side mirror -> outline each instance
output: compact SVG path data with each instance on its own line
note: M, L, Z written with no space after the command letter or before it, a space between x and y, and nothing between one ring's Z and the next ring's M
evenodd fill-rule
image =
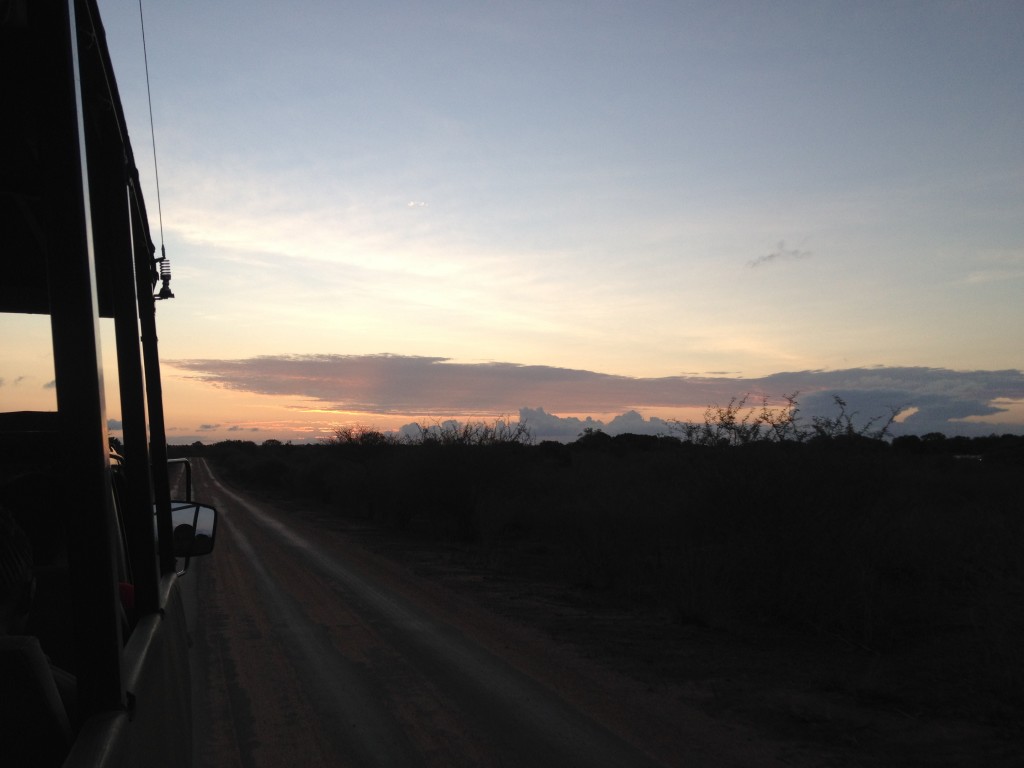
M209 554L213 548L216 530L217 513L214 508L189 501L171 501L171 510L173 537L173 548L175 557L186 558Z

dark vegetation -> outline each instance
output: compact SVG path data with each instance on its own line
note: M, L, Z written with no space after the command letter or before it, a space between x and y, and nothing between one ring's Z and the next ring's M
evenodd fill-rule
M703 424L677 424L674 434L659 437L585 432L573 444L533 443L526 428L507 423L435 426L409 441L368 429L342 429L321 445L239 442L177 447L175 451L205 456L235 485L274 497L300 499L416 537L439 539L474 550L495 568L514 568L528 560L532 570L663 614L668 621L765 639L785 633L830 639L861 653L916 658L905 674L930 681L930 705L1005 722L1019 716L1024 700L1024 517L1021 501L1024 437L948 438L938 434L890 439L887 432L894 416L861 424L837 397L837 416L803 424L794 397L782 409L749 408L743 400L708 410Z

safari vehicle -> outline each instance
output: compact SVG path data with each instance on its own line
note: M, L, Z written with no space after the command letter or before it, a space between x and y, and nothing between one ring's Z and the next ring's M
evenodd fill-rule
M171 501L155 319L156 299L172 297L166 260L156 257L131 146L96 0L0 0L0 60L2 67L0 134L0 312L49 315L57 411L0 413L0 502L19 523L8 541L28 539L34 552L35 589L22 634L0 636L0 766L182 766L192 759L192 725L188 630L180 581L186 559L212 550L217 512L195 501ZM99 329L101 318L112 318L117 358L117 395L123 427L124 456L111 463ZM65 671L75 687L66 706L55 689L55 667ZM20 482L20 494L6 494Z

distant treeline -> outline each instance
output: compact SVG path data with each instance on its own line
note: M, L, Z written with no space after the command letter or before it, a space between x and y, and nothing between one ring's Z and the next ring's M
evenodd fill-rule
M482 446L512 442L550 452L583 449L603 449L615 452L687 450L694 446L705 448L738 446L722 438L718 444L690 440L678 435L607 434L600 430L588 430L571 443L544 441L536 445L530 440L481 442L471 441L446 442L417 439L401 439L394 434L371 430L342 430L346 438L330 437L318 443L294 444L273 439L259 443L243 440L230 440L207 444L200 442L168 446L169 457L205 456L237 451L252 453L261 448L271 450L284 446L297 449L351 445L369 448L376 446L453 444ZM846 446L857 449L907 455L952 456L1024 467L1024 435L1008 434L976 437L950 436L935 432L922 435L905 435L889 439L865 437L860 435L840 435L832 437L811 437L804 441L796 441L818 446L828 443L834 446ZM761 439L753 442L766 443L774 441Z

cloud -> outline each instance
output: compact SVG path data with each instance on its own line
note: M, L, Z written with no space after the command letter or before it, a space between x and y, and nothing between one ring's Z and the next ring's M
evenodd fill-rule
M221 424L201 424L198 428L199 431L211 431L220 428Z
M43 388L44 389L55 389L56 385L55 379L44 383Z
M499 362L468 364L451 362L446 358L382 354L361 356L329 355L264 356L242 360L169 360L168 365L193 372L196 378L228 389L272 395L289 395L313 400L330 409L386 414L420 413L427 414L474 413L500 415L515 413L522 405L541 406L554 411L614 412L642 406L673 406L706 402L718 394L720 380L678 377L641 379L574 369Z
M804 251L797 248L787 249L784 241L780 241L775 251L758 257L748 262L748 267L755 268L774 261L781 260L790 260L807 258L811 256L812 252L808 251Z
M519 414L519 421L527 424L536 440L554 440L566 442L575 440L587 429L600 430L610 435L629 434L656 435L666 435L672 433L672 425L667 421L657 417L645 418L637 411L631 411L621 414L606 422L591 417L581 418L572 416L562 417L548 413L542 408L521 408Z
M12 379L5 379L4 377L0 377L0 387L9 386L17 387L30 380L30 376L20 375ZM55 381L52 381L44 384L44 389L55 388Z
M119 431L123 429L123 421L116 419L108 419L107 424L108 430L115 431Z
M608 422L605 431L612 435L623 434L633 434L652 435L667 434L670 430L670 423L658 417L651 417L646 419L636 411L629 411L616 417Z
M842 396L851 409L867 417L888 416L891 408L917 408L899 427L902 431L959 433L1000 431L994 424L966 425L961 419L996 416L1005 409L999 402L1024 401L1024 373L1018 370L966 371L919 367L875 367L838 370L782 372L758 378L694 376L638 378L574 369L499 362L455 363L444 357L381 355L324 355L268 356L230 360L211 359L167 361L167 365L189 372L193 378L230 390L295 398L294 407L385 415L416 415L496 417L525 412L530 422L550 422L552 429L578 433L591 424L586 420L553 423L554 413L623 414L612 422L642 426L638 411L676 410L725 403L745 395L775 399L797 391L803 415L834 415L833 394ZM1023 425L1017 424L1004 431L1021 431Z
M535 439L540 440L556 440L566 442L574 440L587 428L606 430L604 422L588 417L581 419L577 417L560 417L548 413L542 408L521 408L519 414L519 421L528 425Z

